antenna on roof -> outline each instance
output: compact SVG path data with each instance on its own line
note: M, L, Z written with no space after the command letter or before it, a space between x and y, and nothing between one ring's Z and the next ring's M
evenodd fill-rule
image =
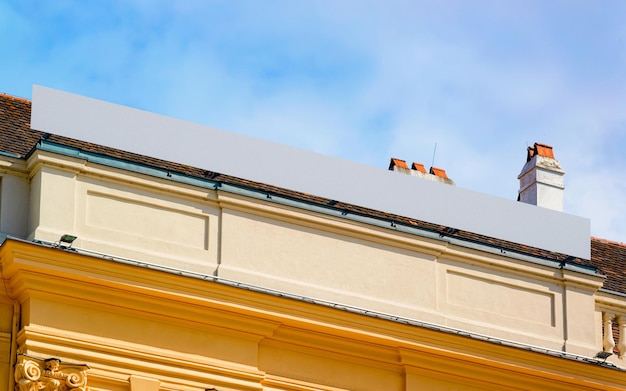
M437 147L437 142L435 142L433 154L431 165L431 167L434 167L435 156Z

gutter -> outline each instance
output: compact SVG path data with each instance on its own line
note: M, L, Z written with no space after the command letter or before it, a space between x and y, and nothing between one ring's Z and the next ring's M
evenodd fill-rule
M13 158L20 159L24 157L21 155L8 152L0 151L0 156L4 156Z

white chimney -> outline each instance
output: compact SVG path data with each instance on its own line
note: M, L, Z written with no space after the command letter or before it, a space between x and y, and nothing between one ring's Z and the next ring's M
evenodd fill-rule
M520 181L520 188L518 196L518 201L560 211L563 211L563 205L564 185L563 176L565 172L560 166L559 162L554 157L553 150L551 146L539 143L535 143L533 147L528 147L527 161L518 177Z

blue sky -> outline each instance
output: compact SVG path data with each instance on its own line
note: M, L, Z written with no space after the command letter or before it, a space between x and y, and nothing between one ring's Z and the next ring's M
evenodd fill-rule
M415 1L306 1L163 1L153 0L27 1L0 0L0 92L29 98L34 83L385 168L391 156L431 165L436 142L435 166L443 167L458 186L515 200L519 173L525 161L526 147L536 141L551 144L566 173L565 211L592 219L592 235L621 242L626 241L626 22L626 1Z

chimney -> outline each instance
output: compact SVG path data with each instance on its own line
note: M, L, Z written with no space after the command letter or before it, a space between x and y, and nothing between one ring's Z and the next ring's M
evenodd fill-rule
M528 147L527 152L527 161L518 177L520 181L520 188L518 194L518 201L559 211L563 211L563 203L564 185L563 176L565 172L560 166L559 162L554 157L553 148L547 144L535 143L533 147Z
M453 185L455 184L447 175L444 169L433 167L429 168L431 169L427 173L425 166L419 163L413 162L410 169L405 160L395 158L391 158L388 170L402 173L408 175L415 176L420 178L442 183Z

